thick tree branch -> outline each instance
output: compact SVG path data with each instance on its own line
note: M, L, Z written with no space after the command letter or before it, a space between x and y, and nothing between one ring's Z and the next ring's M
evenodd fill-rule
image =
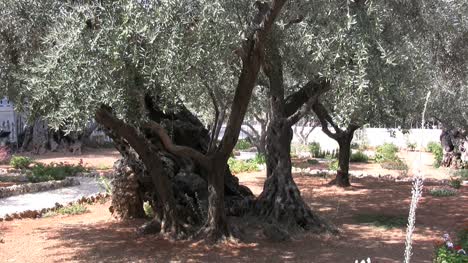
M295 112L289 115L287 111L288 120L287 120L290 125L293 125L309 112L314 104L322 94L329 90L330 90L330 83L326 78L317 77L319 78L310 81L301 89L299 93L302 93L304 98L308 98L304 102L305 105L300 109L298 108ZM287 104L287 108L290 110L295 109L298 105Z
M182 157L191 158L194 160L207 170L210 166L210 159L200 152L192 148L184 146L175 145L163 127L154 121L150 121L143 126L150 130L158 136L162 143L165 149L172 154Z
M275 20L279 14L286 0L274 0L270 8L268 4L257 1L256 5L259 11L253 21L254 31L250 33L242 48L242 52L244 55L242 69L241 73L234 97L229 118L223 138L217 152L220 152L226 160L228 158L232 150L237 142L243 120L246 113L247 109L263 58L263 46L267 36Z
M287 97L285 102L286 104L285 108L286 116L290 116L297 112L305 103L315 96L319 96L324 93L330 90L331 88L330 82L326 79L317 75L311 80L307 83L299 90L292 94Z
M323 132L333 139L338 140L341 135L342 131L339 128L333 121L331 117L326 109L321 103L317 101L318 102L314 103L312 108L313 110L316 114L321 124ZM330 124L335 129L335 133L333 133L329 130L328 125Z

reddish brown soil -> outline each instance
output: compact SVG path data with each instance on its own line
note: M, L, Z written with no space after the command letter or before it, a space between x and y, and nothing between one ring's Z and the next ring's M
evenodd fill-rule
M344 190L325 184L330 180L302 175L295 175L295 179L306 201L314 211L319 212L323 217L339 227L341 233L337 236L304 233L296 235L291 242L271 243L261 239L237 243L225 243L214 246L188 241L171 241L159 236L136 237L135 230L143 221L119 222L111 218L108 211L109 203L89 206L91 212L81 215L0 222L0 262L352 262L356 259L372 258L372 262L402 262L405 234L404 229L386 229L358 223L354 217L358 214L371 213L407 216L411 191L411 184L367 179L354 179L352 188ZM452 233L468 223L467 216L468 189L465 185L455 197L432 197L425 192L417 212L417 225L414 238L414 253L412 262L431 262L435 242L440 240L443 233ZM264 173L239 174L240 181L246 184L258 194L263 187Z

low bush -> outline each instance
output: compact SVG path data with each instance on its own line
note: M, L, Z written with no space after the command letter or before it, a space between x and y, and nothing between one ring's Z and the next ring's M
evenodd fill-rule
M234 149L237 150L246 150L252 147L252 145L248 140L244 139L239 139Z
M417 147L416 143L410 142L408 142L407 145L407 149L410 151L415 151L416 147Z
M319 161L315 159L308 159L307 162L309 165L315 165L319 164Z
M433 164L436 168L440 167L443 157L443 150L441 144L436 142L429 142L427 146L428 151L432 153L434 156L434 164Z
M455 178L451 178L449 182L449 184L452 188L456 189L460 189L462 184L462 181L459 179Z
M104 176L100 176L98 179L98 183L100 187L106 191L106 193L111 194L112 192L112 186L111 179L108 178Z
M254 158L254 159L251 160L251 162L257 164L257 165L261 165L266 163L266 156L263 154L257 153Z
M337 171L339 168L339 164L338 160L332 160L329 164L328 168L330 169L328 170Z
M62 180L69 176L73 176L77 173L86 171L86 168L80 165L72 165L64 163L52 163L48 165L42 164L37 162L30 170L28 177L29 181L34 183L38 182L42 182L54 180Z
M432 189L428 192L432 195L430 196L439 197L446 197L455 196L457 193L457 191L453 189L447 188L436 188Z
M408 170L408 166L400 159L398 159L391 161L387 161L380 163L380 166L385 169L392 170Z
M359 214L355 216L355 219L358 223L363 224L368 224L373 225L377 227L382 227L387 229L398 228L402 228L406 226L407 222L407 218L404 216L398 216L379 214Z
M359 162L363 163L368 162L369 158L365 153L361 151L357 151L357 152L351 154L350 158L350 162Z
M398 160L397 151L398 153L398 147L395 145L391 143L386 143L376 148L375 160L380 163L385 162Z
M461 179L468 180L468 169L460 169L462 170L457 170L453 175L456 177L460 177Z
M231 171L234 173L251 172L260 170L259 169L258 164L253 162L252 160L248 160L246 161L242 160L238 160L231 158L228 160L228 164L229 166Z
M59 208L52 211L50 211L43 215L43 217L49 217L59 215L77 215L85 213L89 211L86 206L76 203L75 204Z
M309 153L310 152L312 157L319 158L320 158L321 150L320 144L316 142L313 142L308 145L309 149Z
M147 217L152 218L154 217L154 212L152 207L148 201L143 203L143 207L145 214Z
M24 169L29 167L29 166L33 161L31 158L23 156L13 156L10 161L10 165L12 166L16 169Z

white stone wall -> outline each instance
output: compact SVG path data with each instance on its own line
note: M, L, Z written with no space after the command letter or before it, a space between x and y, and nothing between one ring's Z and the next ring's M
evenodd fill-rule
M439 129L410 129L408 134L403 134L399 129L373 128L363 128L356 131L353 142L360 143L365 143L372 147L376 147L385 143L392 143L402 148L406 148L409 142L414 143L419 147L426 147L428 143L432 141L439 142L439 137L442 131ZM318 142L323 150L330 150L337 149L338 145L335 140L329 138L326 134L322 132L321 127L318 127L313 130L308 138L308 142ZM299 139L295 134L293 138L293 143L299 143ZM220 133L219 139L222 138L224 131L224 126ZM311 129L310 127L304 127L304 134ZM241 132L239 138L242 139L247 135ZM253 125L256 129L260 130L260 125ZM244 124L243 129L249 129Z

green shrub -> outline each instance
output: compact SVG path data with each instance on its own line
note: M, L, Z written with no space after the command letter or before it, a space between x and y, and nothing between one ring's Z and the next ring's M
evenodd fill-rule
M447 188L434 188L429 191L430 194L435 197L446 197L455 196L457 193L457 191L453 189Z
M407 145L407 149L411 151L414 151L415 150L417 146L416 143L410 142L408 142Z
M430 152L434 152L435 149L441 147L440 143L432 141L428 143L426 147L426 149Z
M330 169L328 170L337 171L339 168L339 164L338 160L334 160L330 162L328 168Z
M86 206L76 203L72 205L59 208L52 211L50 211L43 215L43 217L49 217L59 215L76 215L85 213L89 211Z
M463 179L467 180L468 178L468 169L464 169L460 170L457 170L454 174L455 177L461 177L459 178Z
M437 248L436 252L436 256L434 260L434 263L464 263L468 262L468 256L466 255L459 254L453 250L448 248L444 246Z
M246 150L252 147L252 145L248 140L244 139L239 139L234 149L237 150Z
M308 147L309 147L309 152L310 152L312 157L319 158L320 158L321 150L320 144L316 142L311 142L313 143L310 143Z
M350 162L359 162L363 163L368 162L369 158L366 154L360 151L358 151L356 152L351 154L350 158Z
M452 188L456 189L460 189L461 187L461 185L462 181L460 179L452 178L451 179L449 182L449 184Z
M145 214L147 217L152 218L154 217L154 212L152 207L148 201L143 203L143 207Z
M397 151L398 153L398 147L395 145L391 143L386 143L376 148L378 149L376 151L375 159L378 163L389 161L394 161L398 160Z
M397 160L389 161L385 161L381 163L380 164L381 167L385 169L392 170L408 170L408 166L400 159L395 159Z
M429 142L427 148L434 156L434 164L433 164L436 168L440 167L443 157L443 151L442 147L440 143L433 142Z
M266 163L266 156L264 154L258 153L257 153L254 158L254 159L251 160L251 162L257 164L257 165L261 165Z
M315 159L308 159L307 162L309 165L315 165L319 164L319 161Z
M98 179L98 184L99 182L100 187L106 191L106 193L111 194L112 192L112 187L111 180L108 178L104 176L100 176Z
M373 225L377 227L382 227L387 229L398 228L402 228L406 226L407 222L407 218L404 216L396 216L380 214L359 214L354 217L354 218L358 223L363 224L368 224Z
M24 169L29 167L29 166L33 161L31 158L23 156L13 156L10 161L10 165L17 169Z
M228 164L230 168L230 169L233 173L237 173L248 172L258 171L259 169L258 165L250 160L246 161L242 160L238 160L231 158L228 160Z
M84 167L80 165L73 165L62 163L56 164L58 163L53 163L46 165L40 163L36 163L30 170L30 174L28 176L29 181L34 183L38 182L42 182L54 180L62 180L69 176L73 176L77 173L87 171Z
M447 248L445 244L441 246L436 248L435 257L433 262L438 263L464 263L468 262L468 255L459 254L455 250ZM458 233L458 241L453 244L461 246L466 252L468 249L468 228L464 229Z

